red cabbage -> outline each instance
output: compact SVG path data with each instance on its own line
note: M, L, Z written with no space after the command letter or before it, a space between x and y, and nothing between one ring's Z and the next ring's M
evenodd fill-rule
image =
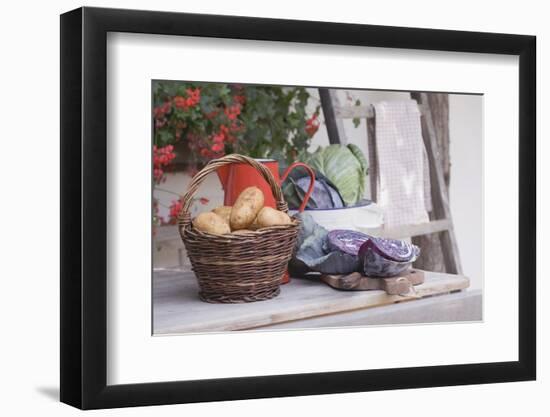
M381 252L380 248L376 242L376 239L369 239L360 247L359 254L360 264L362 267L362 271L366 276L375 277L391 277L396 276L410 268L412 264L419 254L419 248L413 245L409 245L414 247L412 257L410 257L408 261L397 261L394 259L390 259L383 254ZM404 253L397 253L396 251L395 255L404 256Z
M404 241L373 237L361 232L350 230L333 230L329 232L315 222L311 216L305 213L300 213L301 225L295 253L290 263L293 270L305 272L314 271L323 273L342 274L359 271L368 276L377 277L388 277L395 276L408 269L421 253L418 247Z
M325 247L326 239L328 233L326 229L316 223L310 215L306 213L300 213L296 215L300 220L300 228L294 253L289 265L292 273L296 275L302 275L308 272L318 272L328 274L346 274L360 270L359 260L357 256L353 256L339 251L327 251Z
M371 237L372 244L371 245L372 249L385 258L399 262L413 262L418 256L420 251L417 246L401 240Z
M329 251L340 251L353 256L358 256L359 250L362 244L363 244L371 238L369 235L357 231L349 230L341 230L337 229L329 232L327 238L327 243Z

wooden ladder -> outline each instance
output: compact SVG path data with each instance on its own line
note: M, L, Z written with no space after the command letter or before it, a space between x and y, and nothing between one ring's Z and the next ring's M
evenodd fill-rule
M397 239L426 235L438 233L446 273L463 274L449 204L447 189L440 160L435 129L430 109L424 104L418 104L421 115L422 134L429 161L429 166L431 186L432 208L430 215L430 221L426 223L406 225L392 228L381 228L375 235ZM345 137L343 125L343 119L366 119L368 136L375 137L375 114L373 105L363 106L340 106L337 99L335 90L320 88L319 92L330 144L340 144ZM371 200L376 201L377 172L373 172L370 167L376 166L373 162L374 155L369 148L369 174L371 190ZM419 93L419 103L428 103L427 93Z

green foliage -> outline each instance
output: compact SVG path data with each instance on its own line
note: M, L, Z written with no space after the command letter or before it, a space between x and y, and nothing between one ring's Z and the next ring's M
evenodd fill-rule
M220 83L202 83L171 81L154 81L153 88L154 143L160 147L182 141L186 142L190 150L191 162L197 165L201 165L209 160L235 151L256 158L273 158L286 164L295 160L299 151L307 148L318 126L319 105L312 115L308 115L306 109L310 95L304 87L252 86Z
M239 151L258 158L272 158L289 162L294 160L299 150L308 147L311 138L306 132L306 122L307 118L306 107L309 97L305 88L299 87L292 88L274 87L247 87L245 91L246 103L242 113L242 119L246 129L243 135L243 141L239 143Z

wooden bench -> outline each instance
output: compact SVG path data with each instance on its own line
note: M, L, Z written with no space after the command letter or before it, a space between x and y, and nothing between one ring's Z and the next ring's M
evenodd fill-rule
M415 287L415 293L404 296L387 294L378 290L352 292L335 290L316 279L303 279L293 278L290 283L282 286L280 295L272 300L241 304L211 304L200 301L197 294L198 288L193 272L182 270L155 270L153 276L153 333L157 335L256 329L320 327L332 326L410 323L412 318L413 323L451 321L468 321L481 320L481 291L461 291L469 287L469 279L465 276L441 273L425 272L425 282Z

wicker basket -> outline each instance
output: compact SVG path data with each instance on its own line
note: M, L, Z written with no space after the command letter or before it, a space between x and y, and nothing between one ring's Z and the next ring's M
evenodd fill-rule
M299 222L295 218L290 225L269 227L241 234L216 235L196 230L192 224L189 211L194 196L199 186L208 174L213 173L221 166L236 163L246 163L257 169L270 186L276 201L278 210L288 212L288 207L283 197L281 189L268 169L263 165L248 157L236 154L232 154L212 161L193 177L188 190L183 199L183 206L178 218L180 234L188 254L200 288L199 295L203 301L218 303L239 303L266 300L277 296L280 291L280 285L293 251L298 231Z

